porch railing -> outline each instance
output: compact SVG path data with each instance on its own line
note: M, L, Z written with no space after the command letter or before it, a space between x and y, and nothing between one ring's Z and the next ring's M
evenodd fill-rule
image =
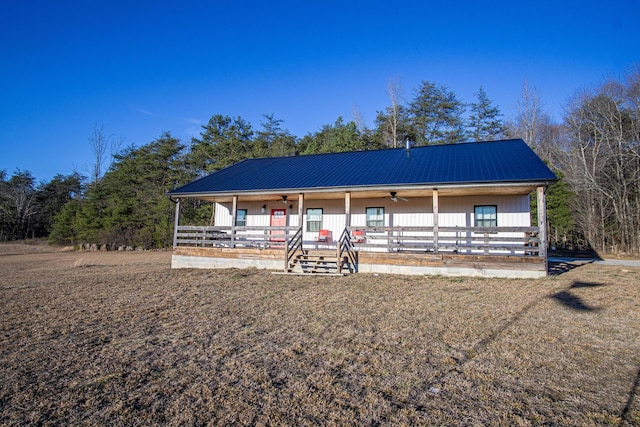
M337 249L337 265L338 273L341 273L345 265L348 267L351 273L357 272L358 264L358 254L352 241L350 232L346 227L338 240Z
M293 238L300 229L299 227L277 226L270 227L252 226L219 227L201 226L178 226L176 233L176 246L214 247L223 247L234 248L238 247L279 248L285 247L287 243Z
M497 255L540 255L539 227L449 227L439 226L436 233L433 227L359 227L353 226L348 228L355 246L356 250L395 252L422 252Z
M284 271L287 271L290 267L293 260L297 255L297 254L302 253L302 238L303 234L300 226L288 242L286 247L286 251Z
M526 255L537 256L544 252L540 249L539 227L449 227L439 226L436 234L433 227L364 227L352 226L348 228L348 242L342 237L338 240L337 255L342 258L345 252L369 251L392 252L454 253L463 254L505 255L521 256ZM294 240L299 232L298 240L301 250L303 243L300 227L273 227L249 226L239 227L178 226L176 234L176 246L215 247L229 247L285 248Z

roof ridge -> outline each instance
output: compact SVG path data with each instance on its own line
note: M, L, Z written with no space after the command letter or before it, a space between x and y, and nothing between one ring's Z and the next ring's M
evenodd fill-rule
M361 153L381 152L401 150L406 150L406 147L398 147L394 148L388 147L386 148L370 149L342 151L326 152L319 153L299 154L284 156L253 157L244 159L240 162L247 160L257 160L282 159L300 157L320 156L337 155L343 155L355 153ZM510 139L479 141L465 141L456 143L424 145L416 146L410 146L410 149L422 149L440 147L450 147L454 146L478 144L501 143L520 141L525 142L520 138L510 138Z

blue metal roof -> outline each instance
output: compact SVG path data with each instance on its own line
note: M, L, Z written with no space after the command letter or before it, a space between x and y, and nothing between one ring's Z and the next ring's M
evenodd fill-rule
M510 140L416 147L409 149L393 149L322 154L287 157L247 159L169 192L168 195L189 195L242 193L281 190L297 190L325 188L360 188L364 187L424 185L431 186L502 183L527 183L552 182L558 179L538 156L520 139Z

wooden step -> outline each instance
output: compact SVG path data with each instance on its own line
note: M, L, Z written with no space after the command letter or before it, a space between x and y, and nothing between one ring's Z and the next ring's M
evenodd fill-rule
M347 273L338 273L338 260L328 254L320 254L314 255L309 253L309 250L304 250L291 260L285 271L279 274L295 274L304 275L306 274L343 276Z
M311 275L321 277L342 277L346 275L345 273L336 273L318 272L314 273L308 272L288 271L284 272L280 271L275 271L271 274L278 275L286 275L303 276L307 276Z

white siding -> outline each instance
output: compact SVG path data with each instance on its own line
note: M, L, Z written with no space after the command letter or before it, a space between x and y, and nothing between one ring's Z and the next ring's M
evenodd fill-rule
M373 199L352 199L351 214L351 226L366 226L366 208L373 207L383 207L385 215L384 226L433 226L432 203L430 198L415 198L405 201L400 199L395 203L388 197Z
M215 208L214 221L214 225L221 227L230 227L232 224L231 208L231 204L227 204L215 203L214 210Z
M474 226L474 207L480 205L496 205L498 217L497 222L499 226L509 227L518 226L530 226L529 199L528 195L520 196L482 196L460 197L439 197L439 226L465 226L469 227Z
M456 226L474 226L474 206L479 205L496 205L498 214L498 226L530 226L529 201L528 195L523 196L483 196L461 197L439 197L439 225L451 227ZM400 199L396 203L387 198L377 199L358 199L352 200L352 226L366 226L365 208L370 207L385 207L385 226L433 226L433 219L432 198L411 198L406 202Z
M298 226L298 216L296 204L293 209L289 208L291 203L285 205L280 202L239 202L236 209L247 209L247 226L257 226L266 227L270 225L270 215L272 209L287 209L287 226ZM215 226L219 226L223 227L232 225L232 218L231 211L232 207L231 203L216 203L215 221ZM262 206L266 206L265 213L262 213Z
M465 227L473 227L475 220L474 214L475 206L484 205L497 205L497 226L502 227L530 226L529 195L519 196L480 196L440 198L440 205L439 226L446 227L460 226ZM478 236L472 233L440 233L439 241L443 243L450 243L455 242L471 244L473 242L478 242ZM522 233L499 233L500 237L522 237ZM463 250L464 253L482 253L482 250ZM509 253L509 250L497 253ZM507 245L511 242L503 242Z
M529 195L520 196L501 196L439 197L439 227L474 227L474 205L497 205L497 226L530 226ZM389 197L371 199L362 199L352 198L351 203L351 226L366 226L366 207L384 207L384 226L433 226L432 197L401 199L394 203ZM303 238L306 245L315 243L319 233L306 231L306 210L310 208L323 208L321 229L331 230L333 242L338 239L345 227L344 199L304 201ZM247 209L247 226L269 226L271 210L287 208L287 226L298 226L298 209L297 200L283 204L279 201L263 202L238 202L238 209ZM231 203L216 203L215 226L232 226ZM265 205L265 213L260 212ZM447 238L443 234L442 239Z
M338 240L345 227L344 200L337 199L339 200L315 200L305 201L304 211L303 234L303 240L305 245L313 244L318 238L318 232L307 232L306 215L306 209L322 208L323 210L321 229L331 230L332 240L334 242Z

